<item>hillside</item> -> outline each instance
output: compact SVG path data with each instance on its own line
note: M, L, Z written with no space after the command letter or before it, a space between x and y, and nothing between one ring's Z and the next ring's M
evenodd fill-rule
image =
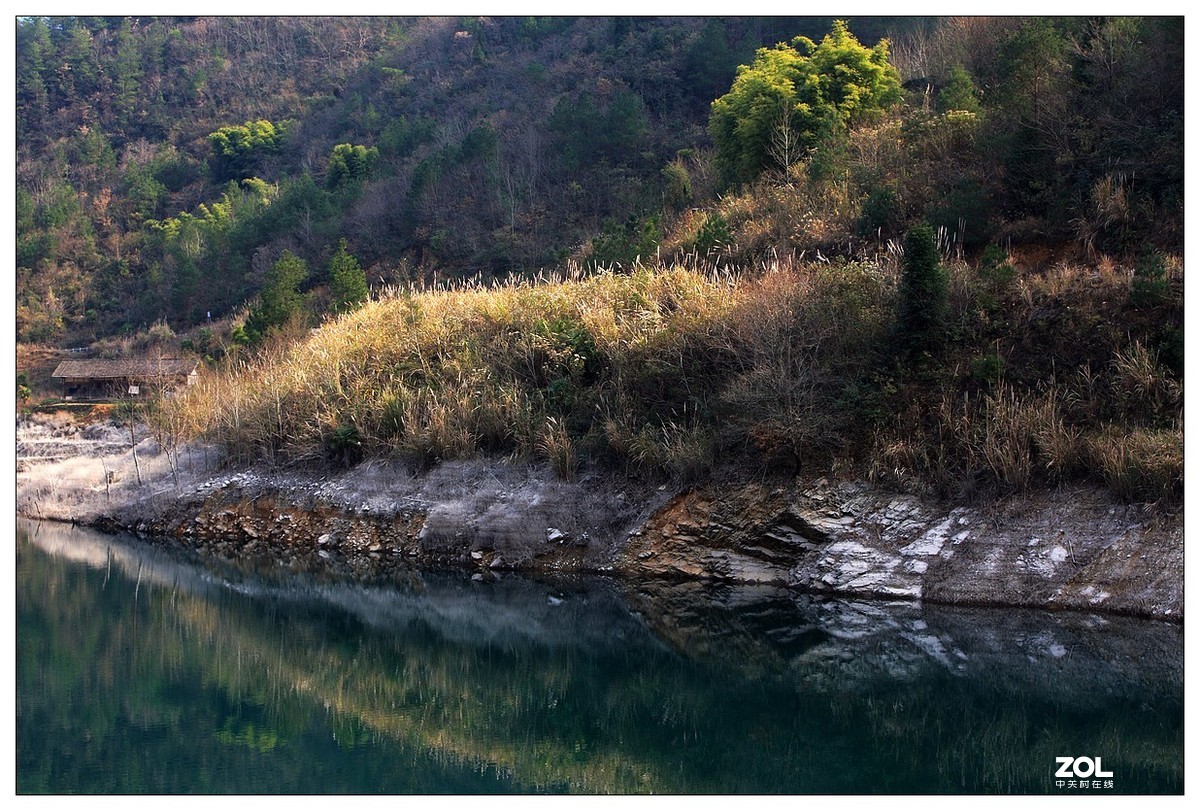
M612 217L620 219L658 198L657 171L678 150L703 140L708 101L729 84L736 63L760 45L790 35L791 27L763 20L461 19L277 18L30 18L20 20L18 35L18 203L19 331L25 340L90 340L164 319L177 329L190 326L208 312L226 316L258 291L265 266L289 248L311 262L327 259L339 237L346 237L377 279L396 281L438 271L454 274L534 268L556 263ZM374 150L372 169L331 180L329 158L340 142ZM209 137L268 121L270 137L224 142L225 155ZM682 78L702 62L703 74Z
M527 276L569 262L625 266L653 255L749 268L788 253L861 258L883 255L920 218L942 227L951 250L972 259L989 244L1092 259L1132 257L1147 248L1178 254L1182 245L1182 18L957 19L865 18L850 21L855 36L869 46L889 36L886 54L904 85L896 102L747 175L730 176L710 118L712 102L730 91L738 65L754 65L757 49L803 36L820 43L833 25L829 18L88 18L19 19L17 57L17 323L19 340L69 346L138 332L161 320L204 356L220 357L286 251L302 262L303 319L313 323L337 305L329 264L343 238L371 287L454 278Z

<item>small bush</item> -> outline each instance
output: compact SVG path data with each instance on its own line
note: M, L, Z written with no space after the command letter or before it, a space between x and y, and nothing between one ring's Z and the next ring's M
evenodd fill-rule
M881 232L889 234L899 223L899 206L895 190L885 186L873 188L864 201L856 229L859 237L873 237Z
M538 380L550 379L550 385L562 378L572 381L591 382L600 369L601 361L595 341L585 324L570 316L560 316L552 319L539 321L532 330L533 346L538 353Z
M677 211L683 209L692 202L693 196L691 177L682 160L676 159L664 167L661 172L663 180L663 203L668 210Z
M362 460L363 453L362 438L357 427L352 424L338 424L326 437L325 444L329 457L342 465L351 466Z
M732 229L727 219L719 214L710 214L698 230L694 243L694 252L701 257L708 257L728 250L733 242Z
M647 426L634 434L628 443L627 451L635 465L643 471L663 474L684 482L695 482L711 471L715 461L716 437L714 430L705 426L683 426L671 421L662 426L656 427Z
M994 302L1001 298L1004 294L1010 290L1017 274L1014 266L1008 260L1007 252L993 244L984 250L977 267L977 275L984 289Z
M944 335L949 293L948 277L941 265L934 235L929 225L922 223L912 228L906 236L901 270L899 327L902 337L910 350L919 351L937 343Z
M993 205L987 188L981 183L971 178L963 178L958 180L930 210L928 216L929 222L936 227L944 227L947 231L958 235L961 245L969 249L977 248L992 238L994 232L990 221Z
M655 256L663 236L658 216L642 218L632 215L622 224L612 221L607 222L601 234L593 240L592 249L587 259L587 264L592 267L605 268L619 267L627 269L638 261L650 262Z
M971 367L971 380L981 386L992 386L999 382L1004 373L1005 361L994 349L993 351L974 360Z
M1130 347L1117 353L1112 361L1110 375L1113 398L1125 420L1152 423L1170 422L1175 418L1182 403L1182 387L1170 377L1167 371L1158 361L1157 354L1136 340Z
M1170 295L1170 283L1167 277L1165 263L1161 254L1151 252L1143 255L1135 267L1129 298L1130 304L1135 307L1151 307L1160 305L1166 302Z
M32 396L32 391L28 374L26 371L18 372L16 377L17 399L23 403L29 400Z

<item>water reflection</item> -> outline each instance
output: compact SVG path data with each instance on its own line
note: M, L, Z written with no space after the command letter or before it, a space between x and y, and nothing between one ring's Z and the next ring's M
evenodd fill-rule
M21 521L18 527L18 790L22 792L405 792L542 791L625 792L1054 792L1055 756L1097 754L1115 774L1112 792L1182 791L1182 632L1177 626L1078 614L956 609L909 604L814 599L775 588L653 582L629 585L598 579L551 581L509 577L488 583L451 575L413 573L386 584L355 584L280 572L250 572L75 528Z

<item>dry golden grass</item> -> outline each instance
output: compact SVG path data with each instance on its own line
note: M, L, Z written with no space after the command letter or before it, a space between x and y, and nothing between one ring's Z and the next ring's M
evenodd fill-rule
M895 350L896 276L890 265L801 263L785 258L752 276L681 267L551 277L491 286L474 283L432 290L398 290L291 343L280 342L222 372L207 372L186 396L165 402L157 417L160 432L181 438L203 436L224 445L235 460L293 464L351 461L359 455L406 458L424 464L489 452L542 461L566 479L595 461L680 480L702 479L722 458L791 467L860 466L878 476L916 476L953 492L993 485L1009 491L1081 476L1102 479L1124 494L1157 501L1173 495L1181 476L1181 430L1182 389L1143 342L1129 339L1106 362L1038 373L1010 382L1006 360L1000 378L972 378L970 358L997 351L993 343L948 348L947 361L914 361ZM1073 266L1018 279L998 309L980 304L977 273L956 262L950 267L951 332L968 343L996 312L1020 327L1049 296L1101 302L1128 288L1128 277Z
M184 397L163 405L187 436L205 433L241 457L304 463L322 456L326 438L339 426L354 426L368 453L404 455L428 460L464 457L481 449L543 455L564 473L575 467L573 443L565 425L574 400L587 393L601 367L612 389L647 358L682 351L736 304L735 283L676 268L660 273L602 274L579 281L556 279L486 288L476 285L426 292L400 291L329 324L298 344L276 347L223 373L209 373Z
M1155 502L1176 500L1183 495L1183 433L1181 428L1167 429L1122 428L1111 426L1097 435L1088 438L1087 447L1090 462L1114 492L1126 499Z

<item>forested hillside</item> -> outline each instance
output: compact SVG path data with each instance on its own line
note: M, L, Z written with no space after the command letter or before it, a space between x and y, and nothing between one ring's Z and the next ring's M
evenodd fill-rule
M827 18L94 18L20 18L17 33L17 326L19 340L63 345L137 332L161 320L180 333L206 320L237 318L241 339L251 342L290 317L314 319L362 300L363 286L479 275L487 279L563 266L568 261L609 266L657 256L745 266L788 252L855 257L883 251L919 219L940 227L949 247L973 256L990 245L1029 245L1116 257L1182 248L1183 19L857 19L840 28ZM823 63L871 67L876 96L858 85L819 87Z

